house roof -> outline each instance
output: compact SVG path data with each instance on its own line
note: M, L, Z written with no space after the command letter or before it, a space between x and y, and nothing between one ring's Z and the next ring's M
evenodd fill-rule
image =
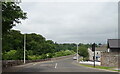
M107 51L107 45L105 44L103 45L98 46L100 47L95 47L95 50L98 51L103 51L103 52ZM91 48L90 48L91 50L93 49Z
M107 45L101 45L103 46L96 47L95 50L98 51L107 51Z
M108 48L120 48L120 39L108 39Z

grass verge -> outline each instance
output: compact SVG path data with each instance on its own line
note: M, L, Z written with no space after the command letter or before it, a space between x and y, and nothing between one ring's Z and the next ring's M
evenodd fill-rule
M107 70L113 71L120 72L120 70L115 70L115 68L114 67L110 67L100 66L96 66L94 67L93 65L81 64L80 65L82 66L94 68Z

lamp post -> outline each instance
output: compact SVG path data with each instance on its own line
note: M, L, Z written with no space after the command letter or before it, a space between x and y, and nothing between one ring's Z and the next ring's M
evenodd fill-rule
M78 61L78 43L77 45L77 63Z
M24 34L24 64L26 63L25 59L26 61L25 57L26 59L26 52L25 54L26 48L26 34Z

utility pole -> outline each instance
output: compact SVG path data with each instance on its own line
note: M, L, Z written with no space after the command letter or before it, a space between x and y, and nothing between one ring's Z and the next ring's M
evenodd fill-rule
M94 52L94 68L95 66L95 59L96 61L95 50Z
M25 58L26 54L25 52L26 50L26 34L24 34L24 65L26 63L25 59L26 57Z
M92 46L92 51L94 51L94 59L93 57L94 61L94 68L95 66L95 57L96 59L95 54L95 43L93 43Z
M78 61L78 43L77 45L77 63Z

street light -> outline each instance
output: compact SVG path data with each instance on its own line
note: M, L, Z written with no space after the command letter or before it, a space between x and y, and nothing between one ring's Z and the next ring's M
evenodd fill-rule
M77 63L78 61L78 43L77 45Z
M25 59L26 57L25 58L26 52L25 54L26 48L26 34L24 34L24 65L26 63Z

